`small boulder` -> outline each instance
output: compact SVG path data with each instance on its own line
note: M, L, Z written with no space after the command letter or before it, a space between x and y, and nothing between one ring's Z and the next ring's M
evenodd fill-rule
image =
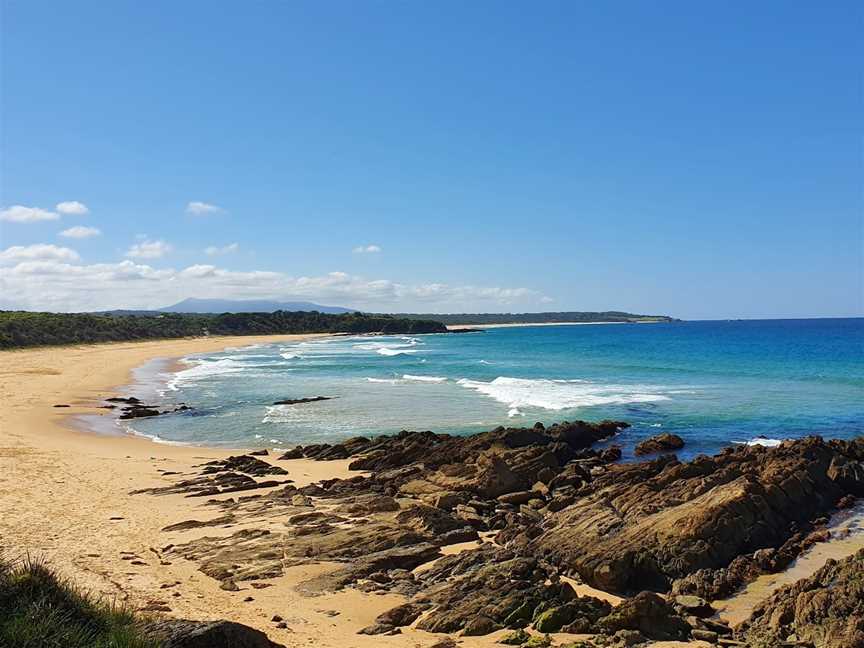
M669 433L663 433L651 437L639 443L635 448L635 454L640 455L645 455L655 453L674 451L684 447L684 441L680 436Z

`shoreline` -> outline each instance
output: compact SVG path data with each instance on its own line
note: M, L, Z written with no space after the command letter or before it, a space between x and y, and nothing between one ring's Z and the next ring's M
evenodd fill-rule
M164 444L133 434L108 435L75 426L74 417L84 414L112 415L97 404L134 383L133 371L147 362L253 344L329 337L322 335L240 336L50 347L0 352L0 394L6 407L0 409L0 553L15 556L30 554L46 559L60 574L96 595L128 605L132 610L165 612L171 617L208 621L225 619L257 628L285 647L379 648L382 637L357 634L380 614L406 600L401 594L372 595L352 588L309 597L297 585L336 570L341 564L328 562L286 568L282 576L266 580L265 589L242 587L240 592L222 590L219 582L199 571L199 563L189 560L163 560L158 548L195 539L195 531L165 531L166 527L192 519L211 519L216 512L203 501L174 493L157 499L130 492L171 484L171 475L196 474L195 466L243 452L239 449ZM326 479L355 477L364 473L348 470L349 460L292 459L277 462L298 487ZM402 634L386 641L395 648L431 647L442 636L406 627ZM460 638L460 648L493 648L504 631L485 636ZM204 535L220 537L232 534L232 524L202 529ZM277 628L271 620L276 614L286 618L288 628ZM699 645L673 642L668 647Z
M393 597L370 597L356 591L310 600L293 591L292 583L332 569L331 565L297 568L280 579L285 585L255 593L260 602L239 605L235 594L222 590L191 561L154 561L154 553L171 538L182 539L184 533L163 534L165 526L199 516L213 516L201 501L172 495L155 501L129 495L132 490L166 485L160 471L183 473L198 464L238 454L231 449L159 444L145 437L128 434L105 435L76 427L71 420L78 414L106 413L95 407L101 399L117 393L133 379L132 370L155 358L176 358L195 353L266 342L293 341L325 336L279 336L246 336L32 349L0 353L0 392L4 405L0 412L0 552L11 556L32 555L42 557L82 588L142 611L168 603L171 616L200 620L228 619L263 630L275 641L291 647L309 645L311 637L323 637L322 646L340 646L384 610L400 602ZM334 477L348 477L347 461L317 462L303 459L280 462L298 486ZM281 611L303 616L303 623L286 630L274 630L268 619ZM349 625L337 629L320 608L339 608ZM165 587L174 583L181 596L169 598ZM373 647L375 638L358 644ZM54 408L54 404L70 404L68 408ZM136 555L135 566L128 558Z
M285 646L380 646L382 638L355 634L380 613L404 601L396 594L377 596L351 589L310 598L295 591L296 584L334 569L335 563L290 567L265 590L245 590L241 594L220 590L218 582L202 574L195 562L184 560L168 562L153 559L158 547L191 539L187 531L164 533L163 528L191 518L212 517L215 512L200 501L173 494L156 500L130 495L131 490L163 486L170 481L159 472L189 474L194 465L236 454L238 449L166 444L132 434L103 435L75 427L73 419L83 414L113 415L96 407L99 400L121 392L133 383L135 369L160 358L176 370L178 359L191 354L255 344L329 337L323 335L241 336L32 349L0 353L0 390L5 406L0 412L0 550L42 555L81 586L145 610L156 601L170 605L170 616L204 620L224 618L258 628ZM278 461L298 486L329 478L361 475L348 471L348 460L320 461L298 459ZM437 636L407 627L403 635L386 639L389 646L431 646ZM460 638L462 648L492 647L500 638L500 632L485 636ZM275 628L269 620L277 613L295 619L285 631ZM234 532L226 527L205 529L206 535L226 536ZM176 582L178 597L168 599L165 588ZM254 594L253 601L238 603L245 594ZM682 646L703 644L667 643L654 645ZM131 553L138 557L135 567L128 559Z

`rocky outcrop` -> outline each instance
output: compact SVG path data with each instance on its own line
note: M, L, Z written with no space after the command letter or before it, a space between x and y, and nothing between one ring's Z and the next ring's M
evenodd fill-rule
M711 600L726 598L742 586L763 574L776 573L782 571L807 549L817 542L826 541L831 535L822 524L823 520L815 521L816 529L808 533L802 531L794 534L778 548L766 548L736 557L727 567L715 569L700 569L674 581L671 588L673 593L699 596Z
M200 472L198 476L176 482L167 486L134 490L129 494L151 494L155 495L184 494L188 497L201 497L273 487L290 483L290 479L257 481L254 477L264 477L274 475L287 475L287 471L279 466L275 466L250 455L230 456L226 459L208 462L199 466Z
M739 636L753 648L767 648L779 645L784 641L797 642L821 648L861 648L864 644L864 549L841 561L830 560L812 576L780 589L755 609L750 618L739 630Z
M421 592L413 600L433 608L420 621L417 627L435 633L450 633L460 631L467 635L484 635L504 627L523 627L529 625L541 612L559 607L577 598L572 589L567 583L547 583L547 573L535 559L528 557L518 557L510 551L487 547L443 559L419 577Z
M634 451L636 455L646 455L655 453L668 452L674 451L683 448L685 444L683 439L677 435L669 433L662 433L644 440L636 445Z
M402 467L417 463L436 468L449 464L462 463L475 459L486 451L495 448L507 449L546 448L554 454L558 463L562 465L571 458L574 451L589 448L593 443L611 437L624 428L629 427L627 423L615 421L604 421L596 424L578 421L557 424L546 428L540 423L533 428L497 428L492 431L466 437L456 437L446 434L404 431L396 435L372 438L356 437L337 445L321 444L295 448L283 455L283 460L302 457L315 459L328 458L334 448L344 448L344 457L360 457L349 466L354 470L380 471Z
M825 443L821 438L813 437L772 448L748 447L730 448L713 457L701 456L687 464L667 455L651 462L607 466L577 491L574 503L540 521L529 548L567 571L577 572L585 581L604 590L626 593L641 590L668 591L672 581L702 569L726 568L738 556L780 546L829 511L847 494L864 494L864 479L859 478L858 442Z
M685 621L664 598L652 592L642 592L634 597L626 600L616 607L609 615L599 619L596 626L599 631L612 636L620 630L633 630L638 631L645 637L660 640L683 640L689 637L691 628Z
M135 397L112 397L104 400L109 404L106 408L113 409L119 406L121 411L118 418L124 420L151 417L177 412L189 411L193 408L183 403L169 409L160 410L157 406L144 404L141 400Z
M296 399L286 399L273 402L273 405L289 405L302 404L322 401L331 400L333 397L318 396L313 397L307 397Z
M147 493L180 492L190 496L221 495L246 487L258 492L206 500L217 515L176 522L165 529L185 536L162 549L161 556L187 558L229 591L238 590L237 582L280 576L290 566L326 561L333 567L298 586L308 596L350 587L371 593L401 593L407 601L379 616L363 634L394 634L409 623L431 632L479 635L506 628L537 632L600 633L608 646L654 639L725 638L731 633L705 601L766 571L780 569L819 537L818 527L834 507L864 493L864 440L831 443L815 437L770 448L741 446L683 464L672 454L639 463L617 464L621 449L591 450L591 444L615 435L624 425L613 421L594 424L579 421L531 428L500 428L465 438L419 431L296 448L279 459L304 457L321 460L350 457L352 468L364 473L345 479L329 479L301 487L266 479L286 470L257 457L241 455L199 466L199 474ZM634 595L616 608L597 598L578 596L562 575L574 576L601 589ZM189 537L194 529L237 523L244 527L230 535ZM477 547L442 557L441 546L476 541ZM495 545L480 539L493 530Z

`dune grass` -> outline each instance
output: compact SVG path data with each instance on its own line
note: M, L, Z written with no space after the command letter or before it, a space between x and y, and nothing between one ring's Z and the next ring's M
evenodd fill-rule
M158 643L143 636L136 624L136 618L132 613L112 603L93 597L58 575L43 562L30 558L11 560L0 557L0 645L4 648L158 648Z

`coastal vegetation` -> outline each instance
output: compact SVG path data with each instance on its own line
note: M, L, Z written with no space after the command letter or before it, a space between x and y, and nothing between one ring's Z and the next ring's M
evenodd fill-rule
M609 322L639 323L652 322L671 322L677 320L665 315L645 315L616 311L605 311L603 312L551 312L529 313L499 313L401 314L395 316L420 319L432 319L447 324L473 324L478 325L499 324L536 323L586 323Z
M136 619L129 611L89 595L58 575L44 563L28 558L19 560L0 559L0 646L23 648L157 648L159 644L147 638L136 624Z
M10 311L0 311L0 349L53 345L209 336L214 335L254 335L320 333L350 333L417 334L446 332L446 327L440 322L422 319L357 313L336 314L307 311L260 313L187 314L171 313L152 315L128 315Z

